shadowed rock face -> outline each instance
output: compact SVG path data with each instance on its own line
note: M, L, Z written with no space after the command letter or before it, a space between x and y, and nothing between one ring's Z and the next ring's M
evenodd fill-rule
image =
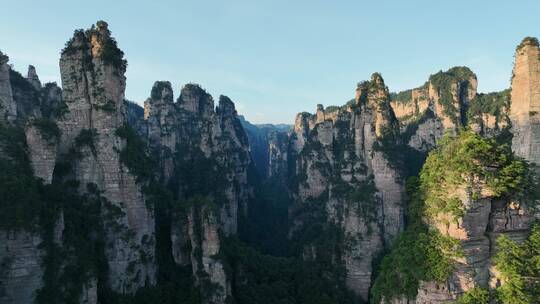
M91 132L95 133L93 149L87 146L82 148L82 157L74 162L75 179L79 181L83 189L88 184L95 184L99 190L103 191L103 196L122 211L122 215L116 219L117 225L125 227L116 232L106 227L106 248L105 253L109 267L109 280L112 290L122 293L132 293L147 283L151 285L155 282L154 242L155 244L153 211L147 208L141 185L136 182L136 178L120 160L119 152L125 147L126 142L116 135L116 130L125 124L124 92L125 88L125 71L126 65L122 52L116 45L105 22L98 22L96 26L86 31L76 31L74 36L67 44L61 55L60 66L63 90L63 99L69 110L58 123L62 135L59 145L59 154L67 153L82 132ZM147 257L149 262L143 265L141 255ZM122 237L128 232L134 236L130 238Z
M190 207L187 219L178 216L171 219L171 235L173 256L176 263L181 265L190 264L201 288L206 288L201 270L208 275L208 282L217 286L216 292L203 302L214 303L224 303L226 298L230 293L230 282L225 273L223 262L216 257L220 250L219 230L228 236L237 234L239 218L245 216L248 198L251 191L247 179L247 172L250 164L249 147L246 135L237 116L233 102L227 96L220 96L218 105L215 109L213 98L198 85L190 84L183 87L177 101L173 103L173 91L169 82L159 81L153 85L151 96L145 103L145 119L147 126L147 136L150 147L159 157L160 175L181 201L191 198L193 190L189 185L196 182L200 194L205 194L213 199L218 209L206 205ZM192 167L196 172L186 173L186 167ZM204 180L199 180L196 176L204 176ZM192 249L186 252L186 245Z
M17 111L17 106L13 99L12 90L10 80L10 72L11 68L8 64L9 57L0 52L0 121L6 121L11 122L16 119Z
M7 63L8 57L0 53L0 123L5 127L19 127L26 136L27 152L28 159L36 177L41 178L46 184L51 182L56 156L56 140L54 136L46 138L40 129L36 127L35 120L55 117L51 112L55 112L57 105L60 101L60 89L54 84L48 84L44 87L35 87L18 73L12 70ZM43 270L41 261L45 253L40 246L42 242L41 232L37 229L14 229L0 230L0 283L0 303L32 303L38 289L42 287ZM1 142L0 147L0 158L7 158L10 163L14 161L6 152L15 142ZM55 231L55 239L61 238L61 231ZM9 172L9 174L18 174L18 172Z
M11 70L7 63L7 56L1 55L0 88L2 122L24 129L29 159L35 176L48 185L54 178L78 181L80 195L93 195L98 191L101 203L98 223L103 223L103 251L107 277L97 277L96 273L89 275L80 292L79 301L86 303L98 303L98 284L118 294L133 294L142 286L151 286L156 283L155 236L154 210L148 205L144 187L148 181L138 179L119 156L128 143L118 132L129 120L136 132L147 139L150 150L159 162L157 177L172 189L175 198L184 201L195 193L207 194L214 202L204 207L197 206L188 211L186 217L172 217L171 224L172 256L179 265L191 264L197 282L205 294L209 286L204 284L207 279L217 290L212 296L204 299L204 303L224 303L230 292L230 284L221 261L215 257L220 251L220 233L229 236L237 233L239 217L246 215L248 197L251 191L247 181L247 170L250 163L248 140L237 117L233 101L222 95L216 108L213 98L197 85L190 84L185 86L175 103L170 82L156 82L144 110L124 100L126 62L105 22L99 22L87 31L77 30L62 52L60 63L63 90L52 84L41 85L35 69L30 67L26 78ZM39 231L1 232L0 241L5 245L0 252L0 299L7 303L30 303L42 285L44 270L41 261L47 253L39 245L43 242ZM67 246L62 239L64 228L63 211L59 210L60 216L55 229L55 239L58 246ZM70 163L70 170L67 176L54 175L60 164ZM191 180L197 169L206 180ZM207 193L199 187L210 189ZM216 213L214 205L220 206Z
M125 62L104 22L99 22L97 26L87 31L78 30L62 52L60 62L63 90L52 84L41 85L34 67L30 66L27 79L7 68L3 59L2 105L13 102L16 106L6 107L5 121L25 130L28 157L35 176L42 179L45 184L51 183L57 163L71 159L73 179L80 183L80 194L87 192L87 185L93 185L119 214L113 218L115 229L110 225L102 227L106 232L104 251L108 268L108 287L115 292L130 294L146 284L154 285L156 268L154 260L154 224L153 211L147 208L141 185L137 184L134 175L121 163L119 153L125 146L126 142L115 134L116 130L124 124ZM40 287L44 270L41 260L45 255L42 245L41 232L15 232L12 241L6 240L7 250L0 254L0 259L15 262L10 264L0 279L6 290L12 290L13 294L7 293L7 303L30 303ZM84 284L81 299L89 303L97 303L96 276L90 276ZM83 147L77 147L77 139L83 132L93 134L92 143ZM62 210L55 232L58 245L63 247L62 234L64 228ZM80 148L80 153L74 160L68 156L74 148ZM103 219L111 217L105 206L102 210ZM16 286L26 286L25 290Z

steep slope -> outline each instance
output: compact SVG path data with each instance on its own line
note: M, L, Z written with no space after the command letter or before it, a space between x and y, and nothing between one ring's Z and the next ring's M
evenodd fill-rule
M294 160L294 179L291 188L294 201L290 209L291 228L290 233L293 244L305 259L314 261L327 266L332 265L331 269L321 269L335 274L337 280L345 280L347 287L366 300L371 283L372 267L374 260L386 245L391 244L404 225L402 200L403 192L400 174L377 148L380 139L386 136L390 137L397 132L397 121L390 106L388 90L379 74L373 74L372 79L357 86L355 102L342 109L326 112L320 105L315 115L304 113L298 114L291 143L290 157Z
M516 49L514 70L513 70L511 98L512 102L510 112L510 116L512 124L512 132L514 135L512 142L512 146L516 154L531 162L538 164L540 163L540 122L539 118L540 104L540 50L537 38L526 37Z
M82 155L72 163L74 177L84 189L88 184L93 184L102 192L102 196L118 208L122 215L115 220L120 229L105 227L106 241L105 255L108 261L109 271L108 280L113 291L124 293L133 293L147 282L152 285L155 280L155 266L153 248L155 243L153 211L146 205L142 185L137 183L136 177L123 163L119 154L126 146L126 142L115 132L125 124L124 98L126 61L104 22L98 22L96 26L85 32L77 30L62 52L60 63L64 101L68 106L68 111L58 123L62 135L59 142L59 155L68 154L71 147L83 141L80 151ZM145 266L140 262L143 254L148 261ZM103 211L103 216L107 216L107 211Z
M536 245L533 238L525 241L536 218L537 201L535 167L526 163L535 161L534 113L529 113L534 106L534 93L538 80L535 76L538 64L538 44L533 38L526 38L516 50L516 59L511 91L512 103L508 106L508 91L483 95L479 94L472 100L468 110L469 123L476 133L489 137L496 136L497 140L482 138L470 131L459 132L457 138L445 137L435 151L431 153L420 175L420 188L411 193L410 216L417 217L409 220L422 224L409 225L401 240L384 260L373 291L375 301L390 301L394 303L444 303L455 300L468 301L462 303L486 303L497 300L503 303L529 303L535 296L538 275L533 265L524 275L525 268L509 269L507 263L516 263L509 248L521 248L525 252ZM418 226L423 226L446 239L450 243L439 243L432 251L411 236L418 233ZM428 257L412 263L404 258L407 252L416 250ZM505 126L508 121L508 115L512 122L511 129L513 136L511 152ZM525 253L520 257L522 265L530 263ZM429 258L434 252L438 252L439 258ZM445 262L432 264L435 259ZM401 282L395 280L401 276Z
M214 108L213 98L199 86L191 84L184 86L176 103L173 102L173 91L169 82L156 82L152 90L151 96L145 103L145 117L149 147L158 157L160 179L169 189L187 213L170 216L170 232L172 251L175 263L180 265L191 264L203 294L209 293L202 301L210 303L223 303L230 294L230 282L225 273L223 263L218 257L221 245L221 236L231 236L237 233L240 218L244 217L247 212L247 204L251 191L248 182L248 169L251 163L247 138L238 118L234 105L230 99L220 95L218 107Z

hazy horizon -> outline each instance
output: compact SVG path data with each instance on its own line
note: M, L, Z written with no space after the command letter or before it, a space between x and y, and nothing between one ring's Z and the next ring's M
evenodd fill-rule
M14 68L25 75L28 64L35 65L42 82L60 81L58 62L61 50L75 29L88 27L98 20L106 20L128 62L126 98L141 104L148 96L155 80L169 80L173 84L176 99L183 84L198 83L216 98L221 94L229 96L235 103L239 113L252 123L293 123L295 114L304 111L313 112L317 104L340 105L353 98L356 82L368 79L373 72L380 72L390 90L395 92L421 86L431 74L456 66L468 66L478 75L479 92L499 91L509 87L515 47L526 36L540 36L540 23L534 1L481 1L470 3L461 0L445 3L422 1L372 3L304 1L289 3L282 1L184 1L180 3L165 1L160 3L116 1L94 1L85 9L71 1L51 1L35 3L25 0L3 4L5 12L24 12L25 18L19 18L20 14L5 14L0 21L0 49L9 56Z

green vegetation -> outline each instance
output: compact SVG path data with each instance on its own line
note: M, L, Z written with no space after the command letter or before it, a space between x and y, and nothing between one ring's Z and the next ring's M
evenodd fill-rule
M27 154L26 138L24 132L21 128L7 126L0 123L0 228L10 230L25 229L29 230L34 228L38 217L41 204L39 197L40 182L34 177Z
M535 37L525 37L520 44L516 47L516 51L518 51L522 48L527 45L530 45L538 47L540 45L538 39Z
M424 195L421 191L420 181L415 177L410 177L407 182L407 192L410 198L407 228L397 239L393 245L391 251L383 258L371 291L373 303L378 303L383 299L388 302L395 297L403 295L410 299L416 296L420 281L445 281L453 270L452 259L460 255L458 242L449 237L444 236L437 231L428 228L422 221L422 213L424 201Z
M72 55L79 51L86 52L90 50L90 39L94 34L102 44L101 51L99 55L105 64L111 65L122 72L126 71L127 65L127 60L124 59L124 53L118 48L116 40L112 37L110 37L110 32L107 28L107 37L105 37L98 31L94 25L89 29L85 31L81 29L75 30L73 37L68 41L66 43L64 48L61 52L62 55ZM87 55L83 60L87 61L92 61ZM99 21L98 26L103 26L105 22ZM85 63L90 64L90 62Z
M412 101L412 89L407 90L396 93L391 93L390 96L390 100L399 103L406 104Z
M87 186L89 193L82 195L78 195L78 182L70 181L64 183L56 182L44 187L43 198L46 203L41 215L42 236L43 240L41 247L45 249L46 255L43 261L43 265L45 269L44 278L44 286L37 292L37 303L75 303L79 301L81 291L90 278L104 276L106 264L104 253L104 234L103 230L104 224L101 217L105 205L110 203L100 196L100 193L95 185L89 184ZM64 219L64 228L62 236L62 247L54 241L54 229L59 210L62 210ZM61 257L70 257L67 260Z
M197 147L193 148L187 145L177 147L177 152L174 158L175 166L175 175L179 179L174 187L180 187L180 189L173 189L173 192L182 191L185 199L192 197L196 195L209 196L218 206L222 206L226 200L224 196L224 190L228 183L226 175L231 169L226 166L220 165L216 157L209 158L205 156L201 150Z
M461 118L463 113L460 112L464 109L455 106L452 92L453 90L458 89L460 91L454 92L460 96L465 93L464 88L470 89L470 78L476 78L476 76L468 67L454 67L445 72L441 71L429 77L429 82L438 93L440 97L439 102L443 107L444 114L446 114L457 125L462 124ZM458 87L453 88L454 84Z
M45 118L44 118L33 119L32 124L37 127L41 134L43 138L44 138L48 141L59 139L60 135L60 130L55 122L49 119Z
M155 100L157 100L163 98L162 93L164 89L168 89L172 88L170 82L164 81L157 81L152 88L151 93L151 98ZM173 102L173 96L171 93L167 98L166 102Z
M353 189L349 192L348 199L349 203L354 205L352 205L356 213L363 218L368 222L372 222L376 220L377 214L375 206L377 202L377 196L376 198L377 189L373 180L373 176L370 176L368 180L363 182L357 187Z
M301 205L291 216L296 221L302 223L294 231L289 241L289 251L291 256L302 260L296 273L306 281L301 284L299 303L351 303L355 297L349 294L345 285L346 271L342 259L346 237L342 227L329 221L325 203L328 199L328 191L324 191L318 198L311 198L305 201ZM309 252L308 257L305 253Z
M126 140L126 145L120 152L120 161L125 164L136 177L138 182L148 181L153 177L156 166L155 161L147 155L145 142L140 138L130 126L126 124L115 131L116 135Z
M330 113L339 111L342 108L339 106L329 106L324 109L325 114L326 113Z
M125 71L127 67L127 61L124 57L124 53L118 48L116 40L112 37L107 38L109 39L105 39L103 44L102 49L100 56L104 63L111 65L115 67L121 71Z
M526 163L513 155L508 145L498 143L493 139L485 139L470 131L461 131L455 138L447 135L440 140L437 148L430 153L420 173L420 178L412 177L407 181L407 192L410 198L408 213L408 226L395 242L389 254L383 258L371 292L374 301L378 302L382 299L390 300L394 297L404 295L410 299L416 296L419 281L445 281L453 269L453 258L461 255L457 241L427 227L423 220L433 219L440 213L452 214L456 219L464 214L463 204L460 199L454 196L455 190L464 185L471 187L473 199L479 196L475 182L492 191L496 197L530 197L532 178ZM481 290L473 290L462 298L460 303L483 303L487 295ZM504 265L509 265L508 261L504 260Z
M537 303L540 298L540 223L536 223L532 228L531 233L527 239L523 244L518 244L505 235L500 236L497 241L497 246L498 252L494 259L497 270L500 271L500 276L502 285L496 289L496 297L499 302L503 304L516 304Z
M392 167L400 172L403 177L416 176L421 168L426 156L424 153L413 148L408 145L408 141L422 120L422 117L418 122L418 124L412 123L403 134L397 134L397 131L388 128L383 130L383 135L373 144L373 149L377 151L381 151Z
M8 62L9 58L9 57L0 51L0 64L2 64Z
M88 42L88 39L85 34L85 31L81 29L76 29L78 30L75 30L72 38L66 42L64 47L61 52L62 55L71 55L75 54L78 50L88 50L89 48L87 44L88 43L81 43L81 45L77 47L75 46L77 41L86 42Z
M469 123L482 123L482 115L487 114L492 115L495 119L497 123L501 123L506 117L506 113L510 106L510 89L507 90L485 94L480 93L470 102L469 107L467 111L467 119Z
M303 261L298 258L290 257L277 257L263 254L234 238L224 238L220 254L227 262L226 269L232 279L233 284L232 288L235 304L249 304L253 303L266 304L353 304L354 296L348 292L343 283L344 277L332 275L326 267L336 267L331 265L327 265L312 261Z
M473 192L473 198L478 195L478 186L485 184L484 188L491 190L497 196L512 195L523 192L527 187L528 168L525 162L514 157L509 146L505 144L501 145L492 139L485 139L471 131L462 131L457 137L445 136L440 140L439 145L428 157L420 175L422 191L425 195L425 215L433 219L440 213L451 213L456 219L463 214L463 207L460 200L452 196L456 189L463 185L470 187Z
M469 290L458 299L457 304L488 304L489 302L489 294L488 290L482 288L476 287Z
M36 90L28 80L24 77L17 71L11 69L9 70L10 76L10 80L12 87L16 88L28 94L37 95ZM38 103L35 104L40 104L35 100L33 101Z
M124 55L123 51L118 48L116 40L112 37L110 32L107 27L107 23L103 21L99 21L96 23L97 27L93 25L90 29L85 32L85 34L88 40L95 36L100 43L101 41L101 51L99 55L103 62L116 68L122 72L125 72L127 65L127 60L124 59ZM102 33L103 30L106 33Z
M254 189L254 195L250 199L248 203L247 216L240 218L239 231L240 238L259 250L264 253L280 256L283 256L287 254L288 233L289 229L288 220L288 208L290 204L290 199L285 179L280 176L269 179L263 182L252 164L248 170L248 182Z
M108 100L105 104L101 105L94 105L93 107L98 110L102 110L109 113L113 113L116 112L116 105L114 101L110 100Z
M80 148L86 146L90 148L93 154L96 154L96 146L95 146L97 138L97 130L95 129L82 129L75 139L75 146L76 148Z

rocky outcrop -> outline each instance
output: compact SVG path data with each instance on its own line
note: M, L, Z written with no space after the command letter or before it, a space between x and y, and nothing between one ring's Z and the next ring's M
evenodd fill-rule
M141 184L137 183L136 178L120 159L119 151L124 149L126 142L116 134L116 130L124 125L125 118L124 99L126 65L122 51L118 49L105 22L98 22L97 26L85 31L77 31L62 52L60 63L63 91L63 99L69 110L58 123L61 133L58 151L61 155L68 155L73 148L80 149L81 156L73 161L74 178L80 182L82 192L90 184L96 185L103 197L120 210L120 214L113 220L122 229L114 229L110 226L106 227L105 254L109 268L108 277L111 289L116 292L130 294L146 284L152 285L155 281L154 242L155 244L153 211L147 207ZM102 210L103 216L110 217L107 210ZM141 263L143 256L146 263Z
M504 130L508 130L510 123L509 113L510 101L510 90L506 90L499 92L494 92L485 94L479 93L476 97L470 104L467 112L468 118L468 124L472 130L481 135L487 137L494 137L501 134Z
M421 282L416 299L411 300L395 299L392 303L446 303L455 300L468 291L476 287L492 291L504 284L494 264L493 258L497 252L496 241L502 234L519 243L526 239L535 218L535 209L529 206L537 204L526 197L505 196L501 197L494 194L483 180L471 179L451 191L463 205L464 213L453 221L455 215L441 214L429 224L443 234L459 241L462 255L453 259L454 270L446 282ZM512 149L515 154L535 164L538 160L539 150L537 140L539 134L536 116L536 101L540 102L540 50L536 38L525 38L517 48L511 90L486 94L477 94L469 103L468 122L474 132L487 137L495 136L508 125L508 117L511 121L511 131L513 135ZM508 95L511 95L511 103L508 114ZM489 170L495 171L499 168L495 166ZM448 186L440 185L443 189Z
M414 303L442 303L455 300L468 291L476 287L493 290L502 284L496 270L493 265L493 257L496 253L496 239L503 234L519 242L523 241L527 236L533 219L530 209L514 200L509 201L505 199L496 198L488 191L482 191L480 198L472 198L471 193L462 188L457 191L465 209L464 215L455 222L444 217L448 215L441 215L434 225L443 234L459 240L462 255L454 260L454 269L449 279L445 282L422 282L419 289L418 294Z
M511 97L510 117L512 124L512 131L513 135L512 143L512 147L516 154L533 163L540 164L540 58L540 50L537 38L535 38L526 37L516 49L514 70L513 71Z
M268 161L267 178L278 178L284 180L288 175L288 150L289 138L288 134L280 131L275 130L268 133Z
M173 256L177 264L191 264L194 276L203 290L209 289L205 284L215 285L214 292L204 300L208 303L223 303L230 292L229 282L225 274L223 264L216 256L220 249L219 230L226 236L236 235L240 216L245 216L250 189L247 179L247 173L250 163L249 146L247 138L238 118L234 105L230 99L220 95L219 104L215 109L213 98L198 85L190 84L184 86L177 101L173 102L173 91L169 82L161 81L155 83L150 97L145 103L145 118L147 125L147 136L150 148L158 156L161 177L180 201L196 200L196 204L188 204L188 218L179 216L172 219L171 233ZM208 200L197 200L197 195L204 195ZM186 253L186 244L192 249Z
M445 72L441 71L430 76L428 81L421 87L393 94L391 105L401 125L403 140L411 147L422 152L426 152L434 148L438 139L442 137L445 132L456 132L459 128L468 124L468 108L477 100L477 79L475 74L469 69L465 67L454 67ZM478 109L475 118L480 117L477 121L481 126L477 132L486 130L491 127L500 131L499 125L495 126L495 118L492 123L490 118Z
M56 162L57 150L57 139L55 134L48 134L41 130L36 125L30 124L25 131L27 145L28 145L30 159L33 170L35 176L42 179L44 183L49 184L52 182L53 174Z
M29 65L27 73L27 77L26 77L28 81L36 90L40 90L42 87L41 83L37 74L36 71L35 67L33 65Z
M0 115L0 121L6 121L11 122L16 119L17 111L17 105L13 99L10 77L10 73L11 69L8 63L9 57L0 52Z
M398 120L404 122L415 117L420 115L426 111L430 103L430 99L425 88L421 87L410 90L404 91L394 95L391 102L391 105Z
M25 79L7 65L7 56L1 55L0 75L0 94L2 113L0 120L0 127L3 131L2 141L13 140L8 142L2 142L0 146L0 158L6 158L9 163L19 163L22 159L30 162L10 172L4 172L10 175L25 178L31 178L24 169L32 168L35 176L42 179L46 184L51 182L56 157L55 142L57 138L46 129L42 115L42 109L49 109L53 107L52 102L53 97L49 94L52 84L44 88L35 88ZM15 227L0 230L0 295L0 303L33 303L38 291L43 285L42 279L44 272L42 260L45 252L41 246L42 242L42 234L33 223L27 222L25 227ZM27 148L27 155L16 155L14 148L20 144ZM53 233L57 239L62 235L60 230ZM22 137L9 137L18 133L19 129ZM10 214L9 217L19 217L21 214ZM33 188L22 190L32 192ZM25 142L24 137L26 132L27 137ZM13 199L17 199L16 193ZM25 210L30 213L33 211Z
M315 115L303 113L297 115L291 145L291 155L296 163L294 175L296 183L291 190L295 201L290 211L292 226L290 234L293 241L300 237L303 247L303 255L305 259L312 259L316 261L322 256L332 254L331 260L337 265L344 265L346 272L346 283L349 289L366 300L371 282L372 264L385 245L389 245L404 226L402 201L403 189L400 173L390 164L383 151L377 149L379 140L397 132L397 121L390 106L388 90L379 74L373 74L371 81L362 82L358 86L354 103L328 113L320 105ZM323 252L317 239L305 239L300 235L312 230L314 218L325 223L320 234L335 229L342 235L336 239L320 241L331 243L334 251Z

